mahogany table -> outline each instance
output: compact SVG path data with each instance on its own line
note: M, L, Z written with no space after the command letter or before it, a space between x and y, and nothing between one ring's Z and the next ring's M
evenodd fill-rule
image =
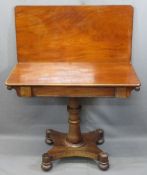
M85 157L93 159L97 161L100 169L105 170L109 168L109 164L108 155L96 145L104 143L104 131L100 129L86 133L81 133L80 128L80 118L79 114L81 107L77 100L82 97L106 97L127 98L133 89L139 90L140 82L131 63L131 53L133 14L133 7L129 6L19 6L15 8L16 20L16 27L18 62L12 71L5 84L10 89L15 89L18 96L25 97L45 96L52 97L69 97L69 102L67 108L69 115L69 129L68 134L48 129L46 131L46 143L53 144L52 149L42 155L42 162L41 166L43 170L47 170L51 169L53 160L68 157Z

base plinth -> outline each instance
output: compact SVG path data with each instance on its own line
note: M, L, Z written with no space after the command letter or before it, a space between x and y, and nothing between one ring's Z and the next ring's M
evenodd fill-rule
M56 131L55 130L47 129L46 132L46 143L51 144L53 144L53 146L47 153L43 154L42 159L42 169L46 171L51 169L52 165L52 163L51 162L58 159L69 157L83 157L92 159L98 161L98 165L100 169L105 170L109 168L109 166L108 155L99 148L98 149L97 145L99 142L99 140L101 144L101 140L104 140L104 136L103 131L102 129L97 129L97 130L86 133L83 133L82 136L83 141L82 142L78 144L74 144L67 142L66 137L67 139L67 134Z
M42 158L42 162L41 166L43 170L47 171L51 169L52 165L52 161L55 160L68 157L83 157L92 159L98 161L98 165L100 169L105 170L109 168L109 166L108 155L99 148L98 149L97 144L102 144L104 141L104 131L101 129L97 129L97 130L86 133L81 133L80 126L80 118L79 114L81 109L81 107L78 102L78 98L69 98L69 103L67 107L67 109L69 113L69 121L68 119L69 125L69 129L67 134L59 132L54 130L48 129L46 131L46 138L45 140L47 144L53 144L53 147L48 152L43 154Z

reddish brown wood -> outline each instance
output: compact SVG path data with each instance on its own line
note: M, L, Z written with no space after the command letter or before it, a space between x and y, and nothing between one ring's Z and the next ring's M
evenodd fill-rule
M75 145L83 145L83 142L80 129L80 119L79 114L81 107L78 102L76 98L69 98L69 103L67 107L69 114L69 130L66 140L67 144L72 145L70 146Z
M91 63L89 60L89 63L80 63L76 62L70 63L44 63L20 63L16 65L16 66L11 73L11 74L6 82L6 85L11 86L70 86L103 87L133 87L140 86L140 82L137 77L132 65L128 63L109 63L105 64L95 63Z
M129 97L131 94L132 89L135 89L132 87L87 87L79 86L81 87L73 86L43 86L45 87L39 86L7 86L8 88L8 90L12 90L14 88L16 91L18 96L23 97L30 97L39 96L57 97L110 97L125 98ZM135 88L136 91L139 91L139 87L137 87L137 89Z
M29 6L23 7L18 6L20 7L16 7L16 30L17 38L18 60L20 62L72 62L76 60L76 62L107 62L105 63L112 62L118 63L123 62L130 62L131 52L132 27L133 15L133 8L130 6L37 6Z
M69 114L69 130L67 134L48 129L47 128L46 135L46 143L51 144L53 144L53 147L47 153L43 154L42 159L42 166L41 164L42 169L46 171L51 169L52 165L52 161L55 160L62 158L71 157L85 157L99 161L98 166L103 170L105 170L109 168L109 164L108 155L99 148L98 148L96 144L100 144L104 142L104 138L103 130L99 129L96 130L91 132L81 134L80 127L80 115L79 117L80 106L78 100L78 98L69 98L69 103L67 107Z
M111 87L103 87L99 88L95 87L87 87L81 86L83 87L69 86L64 87L60 86L56 87L57 86L48 87L48 86L43 88L38 86L39 87L32 87L32 96L44 96L61 97L115 97L115 88ZM18 91L21 97L22 95L21 90L18 90ZM18 89L20 89L19 87Z
M68 106L69 118L69 132L66 134L51 130L47 130L46 135L46 142L50 144L54 144L53 148L42 156L42 170L50 170L52 166L52 161L60 158L77 156L82 157L87 157L99 161L99 166L102 170L106 170L109 166L108 155L96 146L96 143L104 143L103 130L99 129L89 133L82 134L80 130L80 120L79 116L80 108L77 97L118 97L125 98L129 96L132 90L140 87L140 82L130 62L131 58L132 25L133 17L133 8L130 6L115 6L18 6L15 11L16 17L16 26L17 46L18 64L16 65L5 83L9 89L15 89L18 95L27 97L38 96L47 96L70 97Z
M52 6L18 6L16 9L16 28L17 40L18 62L19 62L13 70L6 83L7 86L15 88L20 96L73 96L80 97L84 96L93 97L93 96L128 97L133 89L140 86L140 83L132 66L130 63L131 43L132 30L133 8L129 6Z

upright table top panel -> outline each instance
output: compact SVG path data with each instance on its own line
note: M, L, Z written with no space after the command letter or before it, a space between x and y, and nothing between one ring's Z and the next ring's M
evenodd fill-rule
M133 18L133 8L130 6L28 6L24 7L18 6L20 7L16 7L16 30L17 38L18 60L20 62L44 62L48 61L53 62L63 62L61 61L70 62L88 62L86 61L95 62L129 62L131 55L132 24Z

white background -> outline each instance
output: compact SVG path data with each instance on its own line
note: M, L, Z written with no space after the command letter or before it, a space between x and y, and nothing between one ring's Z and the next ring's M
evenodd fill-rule
M132 54L132 62L141 81L142 85L140 92L133 92L131 97L128 99L107 99L97 98L80 100L83 105L83 110L81 114L82 126L82 130L91 130L102 126L106 133L106 143L102 146L110 155L111 169L105 174L124 174L145 175L147 171L147 87L147 83L146 79L147 75L147 38L146 34L147 30L147 0L92 0L40 0L1 0L0 3L0 175L19 174L45 174L40 170L41 154L44 153L49 147L44 142L44 134L45 128L52 128L64 131L67 131L67 116L66 107L67 99L53 98L19 98L14 91L8 91L5 86L4 82L10 71L17 61L16 50L14 14L14 7L17 5L81 5L88 4L96 5L103 4L129 4L133 5L135 14L134 15L133 49ZM77 173L82 174L101 174L101 172L93 161L82 159L67 159L54 163L54 167L50 174L73 174Z

